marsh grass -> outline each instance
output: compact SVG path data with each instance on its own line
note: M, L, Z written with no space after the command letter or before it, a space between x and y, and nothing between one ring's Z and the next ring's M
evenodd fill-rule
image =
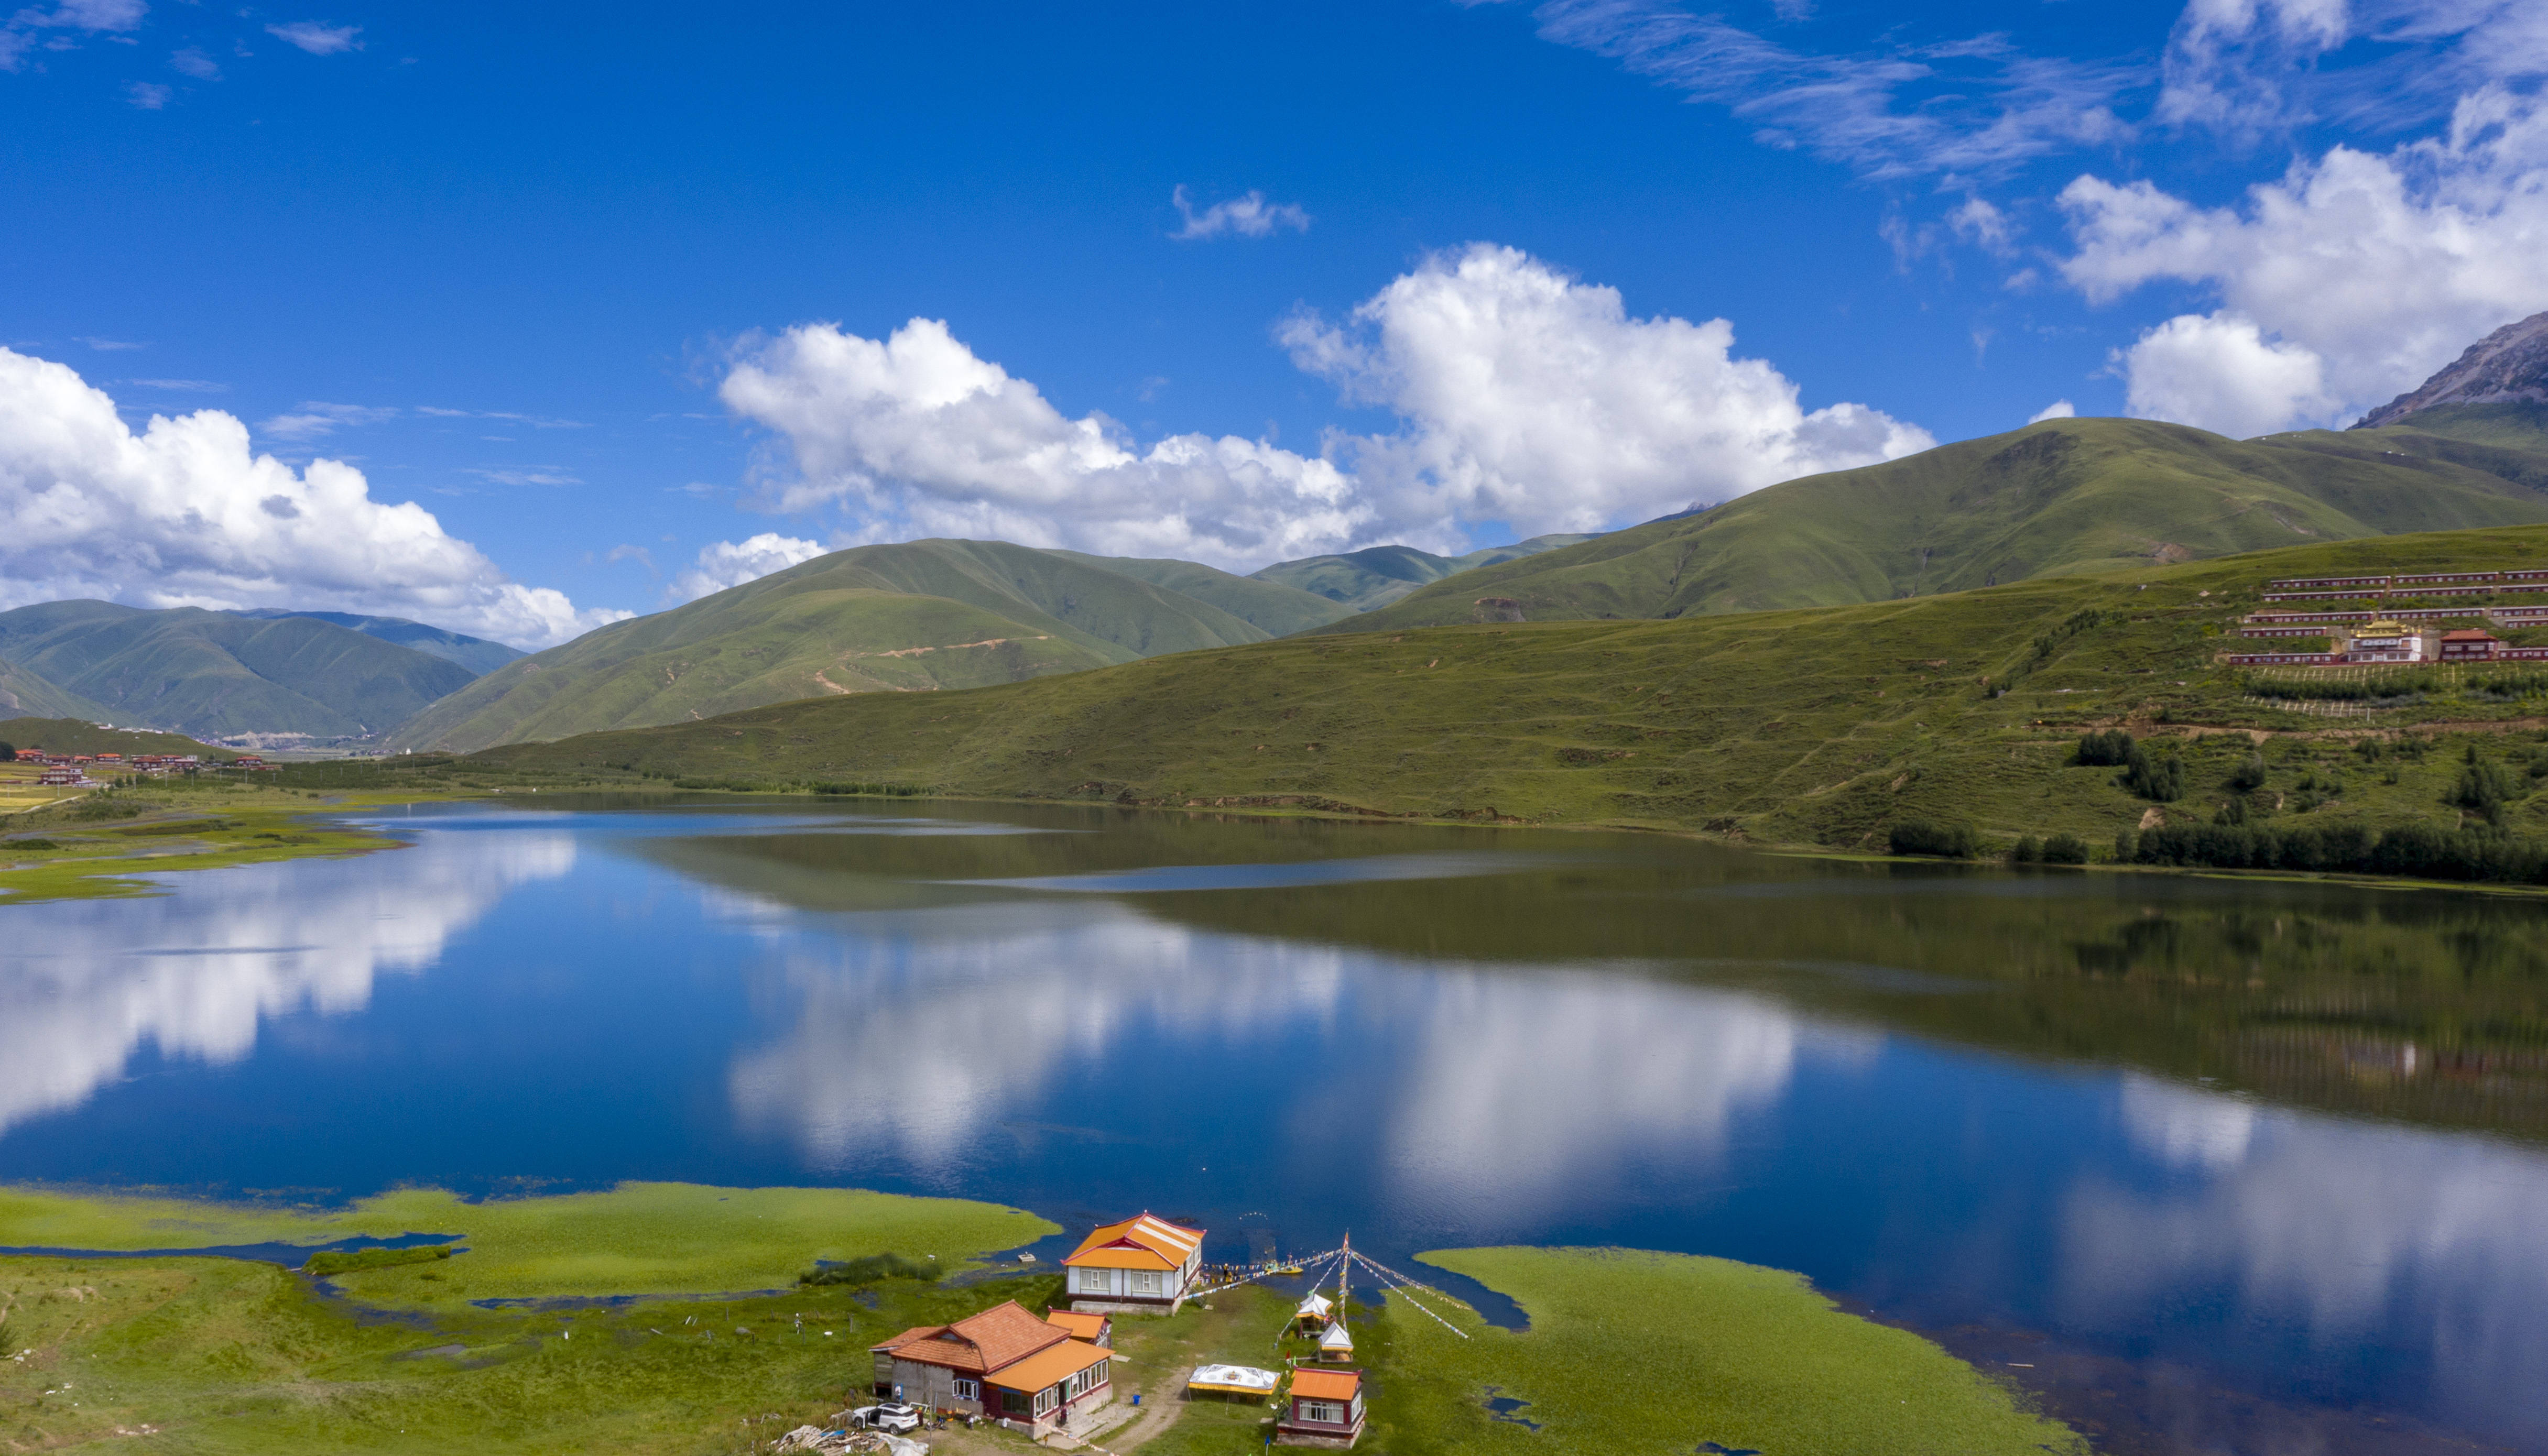
M1462 1306L1448 1311L1470 1337L1464 1340L1419 1315L1394 1308L1372 1322L1368 1351L1380 1368L1370 1437L1394 1456L1492 1450L1579 1453L1706 1450L1705 1442L1796 1456L1865 1451L1899 1456L1981 1456L1986 1453L2087 1452L2076 1434L2026 1410L2020 1396L1919 1336L1844 1314L1797 1274L1705 1257L1624 1250L1504 1247L1432 1252L1421 1260L1466 1275L1517 1300L1530 1320L1526 1333L1495 1328ZM1528 1405L1519 1411L1541 1429L1490 1418L1486 1387Z

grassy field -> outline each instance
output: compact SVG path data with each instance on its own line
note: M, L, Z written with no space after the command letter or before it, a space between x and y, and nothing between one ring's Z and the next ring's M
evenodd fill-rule
M2471 748L2508 776L2502 820L2517 832L2548 828L2548 802L2530 772L2548 717L2548 677L2516 666L2450 671L2397 702L2345 704L2282 697L2216 660L2268 576L2416 567L2534 566L2548 561L2548 527L2347 541L2119 576L2057 576L1977 592L1818 610L1654 621L1530 623L1288 639L968 692L875 695L783 704L700 722L495 749L460 763L404 761L345 783L441 774L482 787L666 782L785 789L835 779L892 783L965 796L1339 812L1450 820L1702 831L1750 843L1882 851L1888 826L1913 818L1967 821L1996 849L2022 835L2072 832L2101 847L2144 823L2207 823L2239 798L2246 813L2317 825L2458 827L2470 816L2447 801ZM2072 763L2082 731L2119 724L2183 759L2183 795L2162 803L2120 787L2116 770ZM2266 777L2243 790L2231 780L2260 753Z
M334 1211L0 1188L0 1243L145 1249L436 1231L462 1236L455 1256L311 1279L268 1264L214 1257L0 1256L0 1444L17 1451L64 1449L148 1434L152 1449L200 1453L594 1451L738 1454L865 1398L871 1342L911 1324L945 1321L1012 1298L1035 1310L1060 1301L1057 1278L1014 1271L952 1282L891 1278L861 1286L790 1286L813 1261L890 1252L955 1268L1054 1230L1041 1218L989 1205L847 1191L634 1184L606 1193L464 1203L433 1190L401 1190ZM1373 1382L1369 1449L1409 1453L1500 1450L1528 1435L1523 1425L1490 1418L1491 1392L1518 1400L1554 1451L1685 1450L1702 1440L1798 1453L2073 1450L2068 1432L2027 1414L2009 1393L1917 1337L1841 1314L1794 1275L1708 1259L1603 1250L1488 1249L1426 1255L1515 1296L1532 1318L1529 1333L1498 1331L1455 1301L1430 1301L1472 1336L1462 1340L1403 1305L1355 1311L1360 1354ZM1259 1287L1225 1292L1173 1319L1119 1320L1115 1376L1127 1422L1099 1439L1110 1450L1164 1456L1236 1456L1262 1448L1263 1404L1182 1399L1186 1372L1214 1360L1278 1368L1309 1346L1280 1338L1292 1300ZM986 1430L934 1435L952 1456L1032 1449L1022 1439Z
M312 856L361 853L398 847L396 838L323 818L329 812L410 801L427 794L411 789L324 795L258 782L199 778L147 781L137 786L78 791L0 820L0 905L43 899L131 896L158 892L147 876L178 870L211 869Z
M325 1239L414 1228L465 1233L468 1251L446 1260L340 1276L334 1294L272 1265L220 1258L0 1258L0 1445L17 1451L72 1448L155 1431L150 1449L189 1452L738 1452L840 1410L869 1379L868 1343L899 1328L956 1318L1013 1295L1038 1301L1054 1280L1003 1279L968 1287L891 1279L869 1287L788 1288L813 1259L894 1250L953 1264L1052 1231L1042 1219L996 1206L844 1191L631 1185L611 1193L464 1204L436 1192L397 1192L338 1213L0 1191L0 1243L78 1241L85 1247L192 1246L247 1239ZM483 1307L468 1301L609 1294L649 1297L606 1305Z
M1469 1339L1396 1307L1375 1324L1372 1354L1383 1377L1371 1423L1378 1449L1396 1453L1485 1450L1579 1452L1756 1450L1790 1456L1936 1456L2087 1451L2073 1432L2029 1412L2017 1395L1918 1336L1843 1314L1796 1274L1710 1258L1625 1250L1506 1247L1432 1252L1423 1261L1470 1276L1513 1298L1529 1317L1529 1329L1517 1334L1488 1325L1462 1307L1450 1312ZM1540 1427L1491 1418L1484 1404L1490 1389L1526 1405L1509 1412Z

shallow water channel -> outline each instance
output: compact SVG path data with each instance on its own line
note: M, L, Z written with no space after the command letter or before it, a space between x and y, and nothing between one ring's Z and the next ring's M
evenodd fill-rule
M1094 808L657 801L423 806L381 816L412 846L399 852L168 876L163 897L0 908L0 1179L356 1196L410 1181L480 1192L553 1191L632 1179L849 1185L980 1198L1032 1208L1072 1228L1143 1208L1210 1227L1213 1258L1331 1247L1339 1234L1403 1269L1420 1249L1502 1243L1611 1244L1699 1252L1800 1270L1851 1309L1919 1329L2023 1384L2113 1451L2548 1451L2548 903L2444 890L1816 861L1639 837L1186 817Z

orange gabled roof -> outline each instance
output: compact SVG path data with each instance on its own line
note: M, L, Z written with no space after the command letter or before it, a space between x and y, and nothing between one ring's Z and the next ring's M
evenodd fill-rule
M1003 1368L1065 1340L1068 1336L1011 1300L985 1312L948 1325L913 1327L870 1349L891 1353L895 1358L976 1374L997 1374Z
M1061 1261L1066 1266L1080 1266L1171 1270L1181 1267L1199 1249L1207 1230L1180 1227L1146 1213L1130 1220L1098 1228L1090 1233L1074 1253Z
M1103 1314L1048 1311L1044 1318L1046 1322L1074 1337L1093 1342L1109 1321L1109 1317Z
M992 1373L988 1378L996 1385L1031 1394L1054 1385L1111 1357L1111 1352L1075 1339L1064 1339L1060 1343Z
M1322 1400L1350 1401L1359 1390L1359 1373L1304 1369L1294 1372L1293 1393L1296 1397Z

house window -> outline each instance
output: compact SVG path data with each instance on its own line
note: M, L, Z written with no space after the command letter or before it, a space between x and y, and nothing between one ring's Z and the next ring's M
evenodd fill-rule
M1132 1271L1130 1275L1130 1293L1137 1295L1155 1295L1163 1292L1163 1275L1156 1271Z
M953 1382L954 1399L964 1401L978 1401L980 1397L980 1382L974 1378L956 1377Z
M1035 1398L1035 1413L1039 1416L1050 1412L1060 1402L1058 1385L1038 1392Z
M1331 1424L1345 1424L1347 1418L1344 1405L1332 1402L1304 1400L1299 1405L1300 1418L1308 1422Z
M1031 1409L1031 1401L1026 1393L1004 1388L1000 1390L1002 1410L1007 1414L1020 1415L1028 1413Z
M1100 1269L1079 1269L1074 1271L1077 1280L1076 1292L1087 1294L1110 1294L1114 1292L1112 1270Z

